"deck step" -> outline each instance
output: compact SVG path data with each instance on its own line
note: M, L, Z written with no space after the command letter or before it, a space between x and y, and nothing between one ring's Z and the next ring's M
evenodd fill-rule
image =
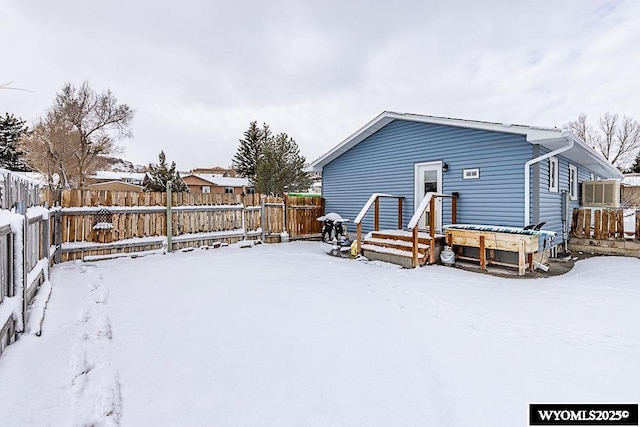
M412 251L408 250L403 250L387 247L375 245L368 244L364 243L361 248L365 251L372 251L374 252L390 254L402 257L412 258ZM426 255L422 252L418 252L418 257L420 260L425 258Z
M406 268L413 268L413 236L411 232L400 230L382 230L369 233L365 238L362 247L362 252L364 256L371 260L379 260L399 265ZM427 262L429 255L430 244L432 240L427 233L419 233L418 238L418 264L423 265Z
M366 244L378 246L412 252L413 247L412 242L408 242L403 240L391 239L379 238L370 238L366 238L363 243ZM419 243L418 248L420 252L425 251L429 249L429 244Z
M387 262L399 265L405 268L413 268L413 263L412 252L409 250L402 250L364 243L362 246L362 252L364 256L370 260L375 260ZM428 257L423 253L418 253L418 261L420 265L424 264Z
M412 243L413 241L413 237L411 232L398 230L392 230L386 231L374 231L370 233L367 237L379 239L384 239L397 240ZM419 243L428 245L431 241L431 237L426 233L418 233L418 241Z

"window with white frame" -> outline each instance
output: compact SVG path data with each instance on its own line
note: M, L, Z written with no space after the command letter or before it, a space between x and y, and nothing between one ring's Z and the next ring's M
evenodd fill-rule
M569 164L569 191L571 200L577 200L578 196L578 171L575 165Z
M551 157L549 160L549 192L558 192L558 188L559 168L558 159L555 157Z
M211 193L211 187L209 186L201 186L201 192L207 194Z
M595 180L595 176L593 172L590 172L589 175L589 179L590 181L594 181Z
M226 195L227 194L234 194L234 187L225 187L224 191Z

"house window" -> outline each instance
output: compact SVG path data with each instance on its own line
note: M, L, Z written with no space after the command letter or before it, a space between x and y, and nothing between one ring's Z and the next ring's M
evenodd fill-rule
M209 186L201 186L201 192L207 194L211 193L211 187Z
M234 194L234 187L225 187L224 191L226 195L227 194Z
M590 172L589 176L589 180L592 181L596 180L595 179L595 176L593 172Z
M479 177L479 168L475 168L473 169L464 169L463 172L463 179L478 179Z
M569 191L571 200L577 200L578 196L578 172L576 166L569 164Z
M549 160L549 192L558 192L558 186L559 170L558 159L552 156Z
M251 187L247 187L245 190L245 194L255 194L255 188Z

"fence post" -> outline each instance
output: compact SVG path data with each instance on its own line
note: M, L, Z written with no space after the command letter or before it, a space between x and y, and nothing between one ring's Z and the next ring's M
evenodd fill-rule
M27 297L27 265L28 243L28 219L26 215L26 209L23 201L18 201L16 204L16 213L22 215L22 250L21 248L22 256L22 277L16 277L15 279L22 281L22 308L21 312L22 326L22 331L24 331L26 327ZM15 287L15 280L14 285Z
M56 247L54 258L54 263L59 264L61 261L61 257L62 249L61 245L62 241L62 213L60 209L56 210L54 214L54 244Z
M288 235L287 222L287 201L288 197L285 193L282 206L283 208L283 221L282 225L283 229L282 228L282 233L287 233Z
M265 238L266 232L265 234L266 220L266 198L265 194L260 196L261 210L261 239L264 243L265 242Z
M242 225L244 240L248 239L247 229L246 216L246 200L248 195L244 194L242 197L242 209L241 213Z
M39 259L46 257L50 264L50 255L49 251L50 241L50 217L47 213L47 219L39 221L39 225L41 240L41 253ZM44 201L43 207L48 210L48 203Z
M172 252L172 197L171 184L170 180L167 184L166 203L167 210L166 211L166 226L167 248L167 252Z

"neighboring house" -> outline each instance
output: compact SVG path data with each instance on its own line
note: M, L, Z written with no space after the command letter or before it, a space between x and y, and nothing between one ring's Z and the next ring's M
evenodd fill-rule
M386 193L403 197L402 224L406 227L416 207L428 191L457 195L457 223L514 226L518 227L545 222L543 229L558 232L558 244L571 224L563 220L563 196L568 200L570 207L579 207L578 193L581 181L593 179L621 179L623 175L602 156L573 134L556 128L544 128L390 112L384 112L311 164L307 170L322 173L322 192L325 199L326 212L335 212L353 221L372 193ZM397 201L391 200L380 207L380 228L397 228ZM451 207L445 206L437 211L436 228L451 223ZM362 223L365 232L373 229L373 214L369 214Z
M102 191L100 190L113 191L130 191L143 192L143 186L129 183L121 181L106 181L92 184L86 186L87 189L91 190L95 190Z
M624 179L622 181L622 203L628 207L636 208L640 208L640 173L629 173L624 175Z
M211 168L196 168L191 171L192 174L205 174L220 175L226 177L236 177L236 171L231 168L226 168L215 166Z
M182 177L183 181L188 185L190 193L214 193L237 194L254 194L254 189L249 184L249 180L246 178L228 177L220 175L208 174L195 174L191 173Z
M88 176L87 180L89 184L93 184L109 182L115 181L133 184L142 187L146 173L125 172L105 171L96 171L95 174Z
M143 184L146 173L123 172L107 171L96 171L94 174L87 177L87 181L86 188L93 190L122 191L143 191Z

